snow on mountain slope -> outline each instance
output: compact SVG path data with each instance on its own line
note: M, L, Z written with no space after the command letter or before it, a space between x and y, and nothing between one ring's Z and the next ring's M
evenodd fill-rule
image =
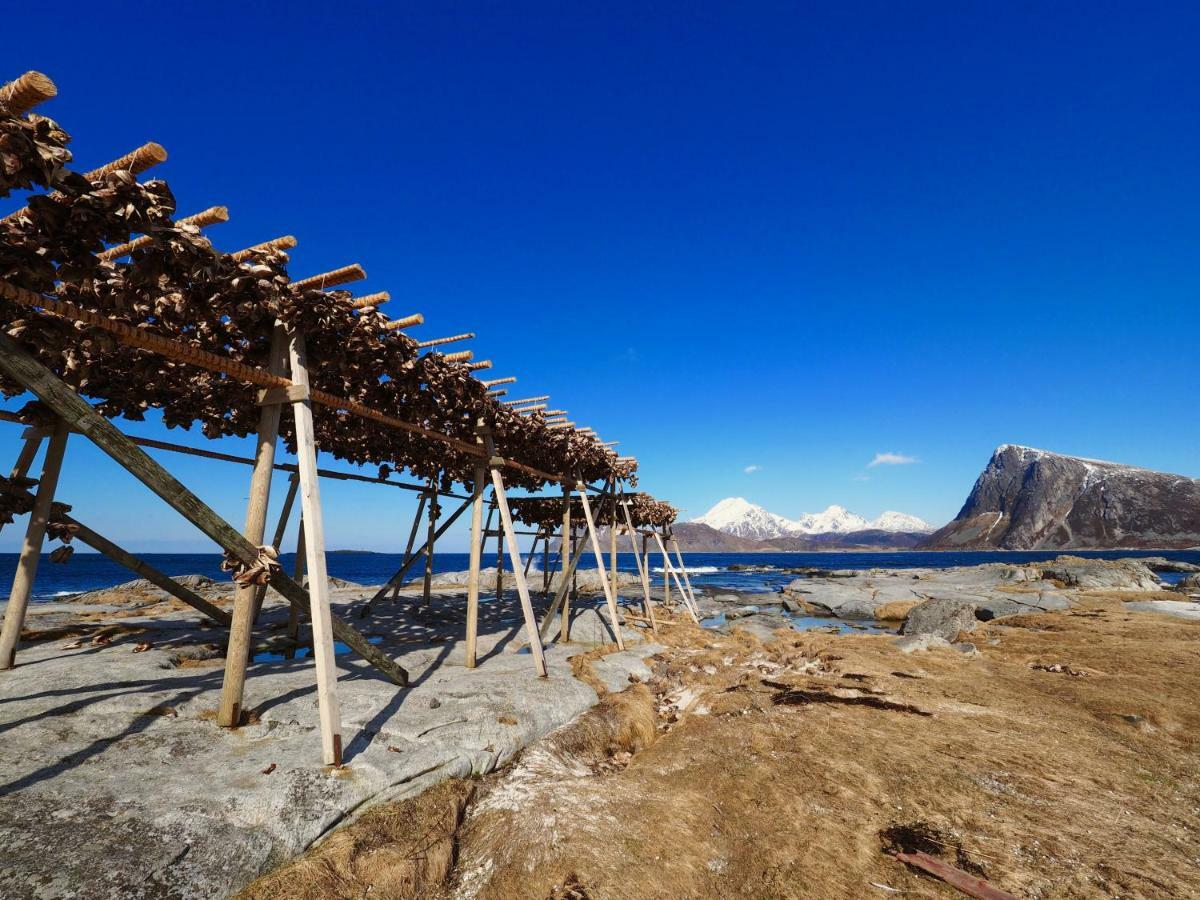
M770 513L762 507L751 503L740 497L725 498L716 504L704 515L692 521L735 536L756 539L765 539L787 536L795 533L793 523L783 517Z
M892 532L904 532L931 533L936 530L934 526L915 516L909 514L893 511L885 511L876 519L871 522L869 528Z
M738 537L762 540L784 537L826 534L843 534L874 529L892 532L932 532L934 528L915 516L891 511L885 512L874 521L870 521L837 505L831 506L821 513L804 513L796 520L790 520L739 497L721 500L706 513L692 521Z

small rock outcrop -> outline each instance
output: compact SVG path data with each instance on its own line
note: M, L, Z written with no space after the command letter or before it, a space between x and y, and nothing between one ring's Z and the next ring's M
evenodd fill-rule
M949 642L955 642L961 632L973 632L976 624L975 603L946 597L927 600L914 607L908 614L901 628L901 633L905 635L935 635Z

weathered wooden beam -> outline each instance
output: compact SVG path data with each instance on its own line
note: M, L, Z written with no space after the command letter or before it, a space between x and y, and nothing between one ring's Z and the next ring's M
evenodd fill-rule
M246 565L256 564L258 549L100 414L73 390L28 354L11 338L0 331L0 370L34 394L54 412L73 426L224 550ZM334 635L398 685L407 686L407 672L350 625L334 616ZM287 575L275 571L269 583L289 602L303 609L308 605L308 592Z
M368 276L362 266L356 263L330 271L292 282L291 286L296 289L324 289L364 279Z
M89 181L97 181L109 173L117 171L128 171L136 175L166 160L167 152L160 144L150 142L107 164L84 174L84 178ZM13 221L29 212L28 207L23 207L2 218L0 222ZM53 192L49 195L55 198L63 197L59 192Z
M581 482L577 487L577 492L581 500L582 509L585 519L588 533L597 564L598 575L602 585L611 621L612 628L617 646L621 650L625 650L624 646L615 594L610 588L609 582L606 576L604 557L596 530L586 487Z
M496 456L494 444L490 431L484 430L481 434L488 457L495 500L505 535L509 556L514 573L514 579L524 618L529 646L538 675L545 678L548 674L542 644L526 581L522 573L520 551L517 538L513 531L513 523L506 496L500 462ZM499 566L497 576L499 590Z
M482 360L469 363L466 367L468 371L473 372L492 368L493 364L492 360Z
M254 254L260 252L273 252L289 250L297 246L297 239L290 235L284 235L235 252L229 255L234 261L241 262L249 258Z
M45 455L42 472L13 581L2 627L0 631L0 669L9 669L13 667L22 629L36 574L69 433L65 423L60 421L55 424Z
M473 358L473 351L462 351L454 353L445 354L443 358L448 362L470 362Z
M211 225L228 221L230 215L226 206L215 206L204 210L199 213L177 220L175 225L190 225L201 229ZM97 258L103 260L115 260L127 255L133 251L149 245L154 241L150 235L143 235L126 243L120 244L96 254Z
M514 376L511 376L502 378L489 380L485 380L481 382L486 388L491 388L506 384L515 383L518 379Z
M550 399L550 395L540 395L540 396L502 401L503 405L512 406L518 406L526 404L543 402Z
M374 605L390 591L400 586L403 582L404 577L415 561L421 558L426 546L424 543L405 561L400 568L376 593L360 611L359 617L364 618L370 615ZM435 532L435 540L443 535L472 503L472 498L467 498L447 519ZM419 513L415 522L420 518Z
M632 550L638 567L639 577L643 591L644 609L646 617L650 623L653 632L657 635L658 629L651 601L648 566L643 564L641 554L639 554L635 528L634 528L627 503L620 503L627 525Z
M351 308L361 310L376 307L390 301L390 293L386 291L382 291L351 299Z
M237 727L240 723L247 665L249 661L253 627L257 614L258 585L239 583L235 594L234 607L216 723L224 727ZM255 456L252 470L243 536L255 546L263 544L282 408L279 404L260 405ZM273 328L269 352L268 371L274 374L287 375L288 338L284 326L277 322Z
M420 325L424 323L424 318L422 314L418 313L387 322L384 326L386 330L392 331Z
M51 99L57 95L57 87L49 77L37 71L28 71L16 79L0 87L0 102L13 116L22 116L41 103Z
M309 574L310 618L315 666L317 675L319 712L321 724L323 760L328 765L341 765L343 747L335 661L333 617L330 605L323 522L316 462L316 448L311 399L303 399L292 403L305 537L306 564ZM305 386L309 383L308 361L303 332L293 332L290 336L289 361L293 383Z
M476 333L464 333L460 334L417 342L417 348L423 349L476 338Z

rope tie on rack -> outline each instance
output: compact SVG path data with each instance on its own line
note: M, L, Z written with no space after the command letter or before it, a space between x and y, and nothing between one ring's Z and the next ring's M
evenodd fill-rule
M221 571L232 572L232 580L241 585L267 585L272 575L282 570L278 560L278 550L269 544L257 547L258 555L253 565L247 565L226 551L221 566Z

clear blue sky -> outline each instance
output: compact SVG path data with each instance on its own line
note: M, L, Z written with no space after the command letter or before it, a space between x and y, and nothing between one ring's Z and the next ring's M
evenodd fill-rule
M1200 11L1196 4L603 4L590 13L565 4L409 4L400 12L374 4L122 4L99 13L92 4L7 10L6 77L34 67L54 77L61 95L44 109L72 132L80 166L98 165L148 139L163 142L172 156L162 168L186 214L222 202L234 218L208 233L229 251L288 232L300 238L292 269L298 277L360 260L371 275L361 291L390 290L392 315L424 312L423 337L478 331L473 348L529 394L545 394L642 461L643 486L696 514L734 493L790 516L838 502L869 517L896 508L940 523L953 517L994 446L1010 441L1200 477L1200 377L1194 351L1200 239ZM59 492L81 519L138 549L209 549L192 529L76 437ZM393 549L403 543L408 504L386 489L326 485L331 546ZM206 500L239 523L249 470L165 457ZM879 452L916 458L912 464L866 466ZM17 427L3 427L0 454L15 455ZM14 549L21 529L6 528L0 548ZM163 429L145 422L129 430L161 437Z

